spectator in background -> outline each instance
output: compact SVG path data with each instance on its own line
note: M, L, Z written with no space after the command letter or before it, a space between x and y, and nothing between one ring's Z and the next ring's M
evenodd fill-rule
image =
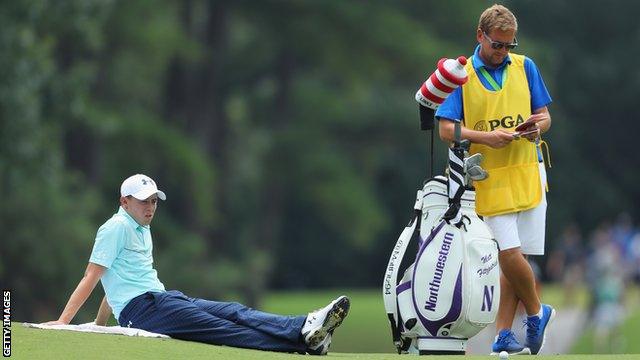
M547 273L552 280L562 284L564 295L564 302L567 304L574 304L576 300L576 291L579 285L583 283L583 259L585 255L582 244L582 238L580 231L575 223L571 223L565 227L559 240L557 247L551 254L546 267Z
M593 321L595 332L595 341L594 345L597 352L609 352L617 347L612 341L616 339L615 332L624 317L624 308L623 304L625 276L626 272L622 263L622 255L617 244L612 236L612 232L608 225L598 227L593 238L593 251L588 261L591 274L593 303L594 304Z
M584 274L586 281L587 290L589 294L589 304L588 309L590 318L594 317L596 305L596 295L598 275L597 268L592 263L597 256L597 252L604 247L604 245L610 240L610 230L611 226L609 222L601 222L591 233L589 237L589 247L586 261L591 265L586 268Z
M632 220L630 215L625 212L621 212L617 217L612 227L611 232L612 239L616 246L621 250L623 255L628 255L628 251L630 247L632 239L635 233Z
M636 232L631 240L629 248L629 255L631 259L630 264L630 274L631 278L636 285L640 285L640 232Z

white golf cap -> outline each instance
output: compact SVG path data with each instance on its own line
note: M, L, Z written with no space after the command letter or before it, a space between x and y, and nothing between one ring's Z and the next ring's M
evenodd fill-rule
M164 192L158 189L156 183L148 176L140 174L136 174L124 180L121 186L121 196L125 197L128 196L132 196L139 200L144 200L156 193L161 200L166 200L166 196Z

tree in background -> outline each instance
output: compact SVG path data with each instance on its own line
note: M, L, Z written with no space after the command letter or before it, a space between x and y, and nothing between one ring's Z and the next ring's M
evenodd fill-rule
M256 305L267 288L297 288L378 286L391 245L407 219L415 192L427 173L427 139L418 129L417 107L412 95L442 56L469 55L475 43L467 36L477 27L477 14L487 4L464 1L389 2L317 1L94 0L30 1L0 3L0 69L0 184L4 194L0 207L0 278L3 287L12 288L22 305L15 316L31 320L48 317L63 305L60 288L72 288L86 263L97 227L117 209L117 190L123 178L139 171L154 177L168 194L154 227L156 265L167 288L179 287L202 297L239 298ZM549 238L572 219L584 228L622 207L637 215L634 161L611 161L633 151L632 95L637 79L620 68L620 59L639 50L621 34L636 34L634 21L619 21L632 5L606 16L587 4L577 9L562 1L547 9L530 0L509 2L521 21L520 44L545 70L553 98L554 130L549 134L554 166L549 173L555 207L549 209ZM599 131L608 117L615 118L625 131ZM445 146L436 144L436 173L444 167ZM603 25L585 30L579 18ZM590 189L589 206L585 206L583 186ZM90 321L91 311L78 316ZM564 18L569 8L576 17ZM622 90L602 93L601 88Z

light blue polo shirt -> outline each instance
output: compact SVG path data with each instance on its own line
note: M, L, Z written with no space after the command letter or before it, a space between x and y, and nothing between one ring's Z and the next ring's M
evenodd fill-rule
M164 286L159 280L156 271L153 267L152 246L152 239L149 226L141 226L120 206L118 211L98 229L94 245L89 262L108 268L101 279L108 303L112 309L114 315L117 321L121 312L131 299L148 291L157 292L165 292Z

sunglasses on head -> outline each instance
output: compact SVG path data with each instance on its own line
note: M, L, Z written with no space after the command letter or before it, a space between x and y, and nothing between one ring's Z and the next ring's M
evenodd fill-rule
M483 31L483 34L486 39L490 42L492 50L493 49L502 49L503 47L508 50L511 50L517 47L518 45L517 39L515 37L513 43L508 43L496 41L494 41L488 36L486 32Z

